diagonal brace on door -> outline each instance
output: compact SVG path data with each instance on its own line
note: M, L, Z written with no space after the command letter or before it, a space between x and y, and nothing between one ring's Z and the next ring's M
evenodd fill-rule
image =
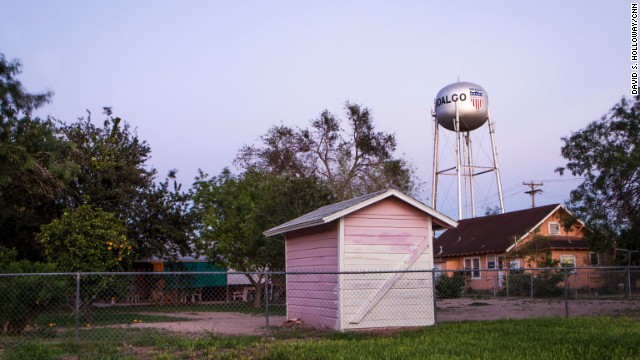
M405 273L392 273L383 283L363 304L353 316L349 322L351 324L359 324L362 320L382 298L387 292ZM411 267L428 247L430 242L429 240L429 236L424 238L399 266L396 270L399 271L404 271Z

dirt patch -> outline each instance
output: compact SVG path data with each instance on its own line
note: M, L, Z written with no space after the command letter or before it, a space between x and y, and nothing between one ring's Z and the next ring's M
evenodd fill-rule
M127 324L126 327L135 328L146 328L161 329L183 333L196 333L209 332L218 334L233 335L263 335L265 332L266 323L264 315L256 315L236 313L216 312L165 313L145 312L140 314L149 315L166 316L189 319L173 322L164 322L142 323ZM286 320L284 316L269 316L270 326L279 326ZM125 327L121 325L116 327Z
M565 316L565 303L563 299L542 299L520 298L498 299L483 299L479 301L475 299L463 298L439 300L436 303L436 314L437 322L509 319L537 317L560 317ZM569 316L625 315L640 314L640 301L616 300L570 300L567 307ZM478 306L481 302L482 306Z
M540 317L564 317L566 309L564 299L507 298L483 299L460 298L440 300L436 301L436 322L467 321L509 319ZM123 328L144 328L161 329L186 334L194 334L210 333L226 335L264 335L266 323L264 315L257 315L227 312L178 312L174 313L156 312L144 312L140 314L174 317L184 319L176 322L161 322L137 323L112 326ZM640 317L640 300L569 300L568 305L568 316L578 316L619 315ZM286 320L286 316L269 316L269 322L271 327L281 327Z

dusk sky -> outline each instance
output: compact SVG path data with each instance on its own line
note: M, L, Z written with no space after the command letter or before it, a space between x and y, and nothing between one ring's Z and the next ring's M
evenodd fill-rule
M561 139L607 113L623 96L630 97L630 2L620 1L143 1L4 0L0 17L0 51L9 59L18 58L23 64L22 82L30 92L54 91L53 101L38 113L70 122L90 111L96 124L103 123L102 106L112 106L115 115L127 121L152 148L150 164L159 170L159 180L175 167L185 188L190 186L199 168L214 176L231 164L240 146L253 143L273 125L305 126L325 108L344 119L343 106L346 100L371 108L377 128L397 135L398 153L414 163L425 185L420 198L425 201L431 194L433 127L430 112L438 90L459 79L482 85L488 93L498 149L507 212L531 206L522 181L543 180L543 192L536 199L537 205L565 202L579 181L567 175L560 177L553 170L567 163L560 155ZM489 185L476 191L478 212L498 204ZM455 194L448 193L439 209L455 217Z

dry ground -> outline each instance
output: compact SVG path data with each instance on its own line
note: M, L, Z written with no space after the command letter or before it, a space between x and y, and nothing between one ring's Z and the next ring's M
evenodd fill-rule
M185 321L169 322L137 323L125 325L131 328L148 328L161 329L184 333L197 333L208 332L229 335L259 335L264 334L266 324L264 315L257 315L227 312L191 312L163 313L144 312L145 315L172 316L190 319ZM285 320L285 316L269 316L270 326L280 326Z
M529 298L485 299L476 300L467 298L438 300L436 314L437 322L472 320L491 320L515 318L524 318L548 316L559 317L565 316L565 302L561 299L535 299ZM568 316L626 315L631 316L640 316L640 300L568 300Z
M488 320L550 316L557 317L565 316L565 302L560 299L533 299L529 298L489 299L474 299L463 298L455 299L438 300L436 306L436 322ZM185 321L171 322L143 323L126 325L135 328L148 328L163 329L183 333L199 333L208 332L229 335L261 335L265 333L265 317L261 315L255 315L227 312L179 312L175 313L144 313L151 315L173 316L190 319ZM569 316L618 315L634 316L640 318L640 300L570 300L568 304ZM286 320L286 316L269 316L270 326L280 326Z

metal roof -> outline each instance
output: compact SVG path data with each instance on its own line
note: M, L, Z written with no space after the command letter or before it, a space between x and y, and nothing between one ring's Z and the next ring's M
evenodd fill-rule
M277 226L264 232L264 235L269 236L277 235L291 231L319 225L328 223L374 203L392 196L397 198L405 202L430 215L434 218L434 228L440 228L442 229L455 227L457 224L455 221L418 201L394 189L387 189L322 207L283 224Z

